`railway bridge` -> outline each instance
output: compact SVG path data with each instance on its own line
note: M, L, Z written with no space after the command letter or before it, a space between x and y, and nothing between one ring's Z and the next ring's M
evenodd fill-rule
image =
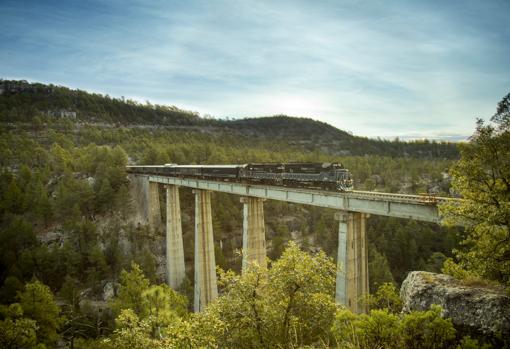
M368 294L368 264L366 226L366 220L369 215L379 215L411 219L430 222L440 222L437 204L449 199L445 198L360 191L336 192L313 189L248 184L215 180L131 173L131 182L135 197L137 209L137 220L154 228L161 224L159 189L164 187L166 192L166 248L167 282L172 288L178 288L185 276L185 271L179 196L179 187L192 188L195 196L194 311L199 312L218 295L217 286L211 211L211 192L214 191L238 195L244 206L243 213L243 240L242 265L243 271L251 262L266 266L266 247L263 202L267 199L331 208L337 210L335 217L338 222L338 265L336 281L336 301L345 305L354 312L367 312L366 305L358 301L364 295Z

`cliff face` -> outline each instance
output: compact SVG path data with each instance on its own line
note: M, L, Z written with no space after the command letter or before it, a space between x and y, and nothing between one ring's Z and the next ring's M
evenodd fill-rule
M433 304L439 304L443 309L443 316L451 318L455 325L471 331L489 335L500 333L504 336L510 335L510 298L502 287L465 286L458 280L448 275L419 271L414 271L409 273L407 277L402 284L400 295L403 302L403 312L427 310Z

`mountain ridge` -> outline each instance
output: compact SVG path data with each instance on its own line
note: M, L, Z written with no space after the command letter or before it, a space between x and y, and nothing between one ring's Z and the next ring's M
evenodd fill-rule
M99 125L104 124L122 125L134 127L160 127L181 128L199 131L235 133L244 136L265 139L284 139L293 145L312 151L319 151L336 155L385 155L394 157L405 156L437 158L458 158L458 152L455 143L430 141L408 141L375 139L353 135L324 122L305 117L295 117L284 115L279 115L233 119L225 119L202 117L199 113L180 109L174 106L170 106L147 103L143 104L129 99L115 98L105 95L50 84L32 83L22 80L0 80L0 122L33 122L37 118L65 118Z

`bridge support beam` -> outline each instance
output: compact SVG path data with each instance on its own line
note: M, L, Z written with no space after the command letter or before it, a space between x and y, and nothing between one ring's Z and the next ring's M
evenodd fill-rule
M256 263L263 268L267 268L266 253L265 226L263 204L264 199L253 197L242 197L241 201L243 204L243 240L242 263L242 268L243 272L251 263Z
M159 197L159 184L156 182L149 182L148 189L148 223L150 228L155 231L159 231L162 227L162 221L160 204Z
M178 186L172 185L166 185L166 270L167 283L172 289L176 290L182 283L185 277L185 266L182 233L181 214L179 196L179 190Z
M366 230L366 222L367 214L352 212L340 212L335 216L339 222L338 268L336 283L336 301L346 305L348 309L356 313L366 313L368 309L367 305L364 299L369 293L368 284L368 260Z
M207 304L214 300L218 296L215 258L214 247L211 209L211 198L210 191L194 189L195 199L195 263L194 292L194 311L198 312L203 310Z

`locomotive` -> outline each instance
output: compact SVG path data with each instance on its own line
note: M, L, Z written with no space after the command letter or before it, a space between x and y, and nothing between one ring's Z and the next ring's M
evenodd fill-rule
M238 165L188 165L166 164L163 166L128 166L128 172L135 174L161 175L175 177L189 177L203 179L207 179L245 183L264 184L281 186L315 188L320 189L340 191L351 191L353 188L353 182L350 171L341 164L337 163L250 163Z

